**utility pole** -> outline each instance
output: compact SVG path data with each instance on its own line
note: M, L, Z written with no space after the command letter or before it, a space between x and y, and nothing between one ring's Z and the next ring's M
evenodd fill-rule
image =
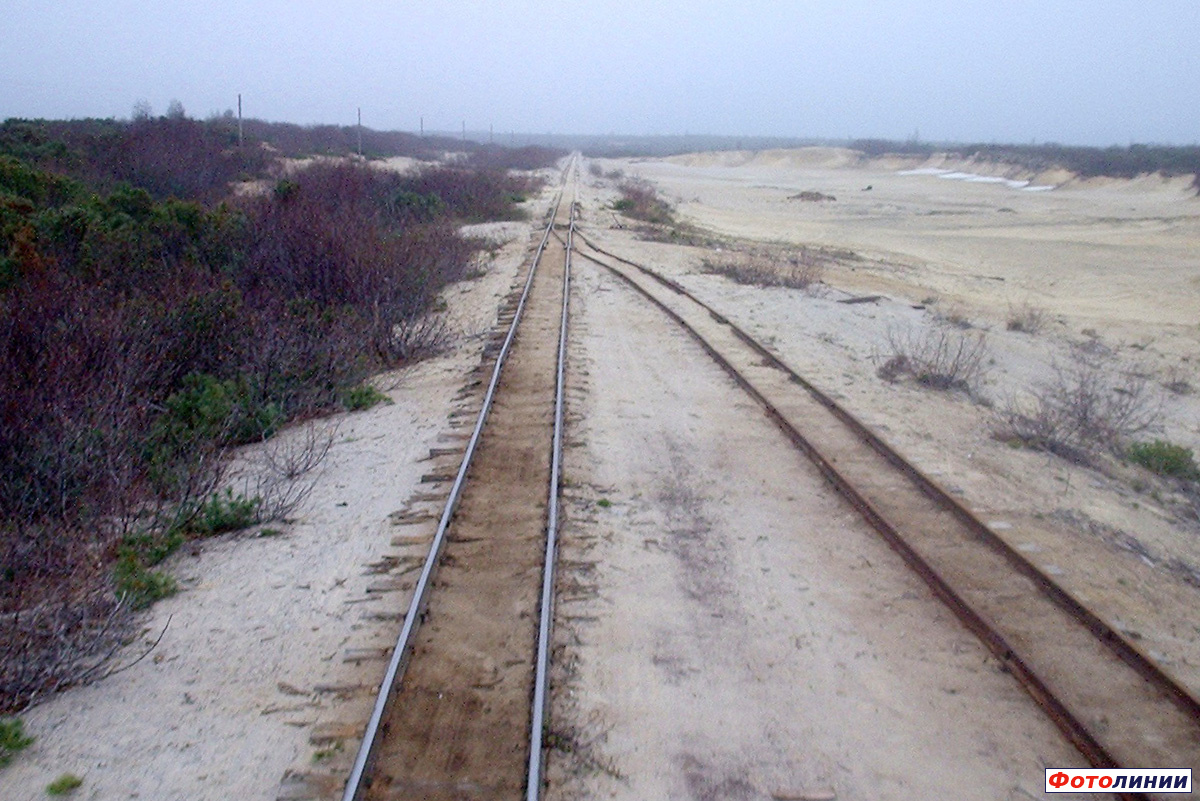
M423 139L424 135L423 116L423 115L420 118L420 135Z
M462 123L462 133L461 137L464 142L466 141L466 137L465 120Z
M490 124L489 127L489 145L494 144L494 125Z
M357 151L359 156L362 157L362 122L361 107L358 107L357 114Z
M242 97L241 93L238 93L238 140L239 150L243 145L244 138L243 131L242 104Z

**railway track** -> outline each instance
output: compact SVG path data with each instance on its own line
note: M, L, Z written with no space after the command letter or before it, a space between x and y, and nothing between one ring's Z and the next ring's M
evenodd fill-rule
M1076 600L933 481L920 472L841 407L742 330L673 281L648 268L601 249L577 233L578 255L613 272L687 330L810 459L834 486L1014 676L1080 752L1096 767L1200 769L1200 703L1191 691L1174 680L1099 617Z
M344 792L343 801L399 801L403 799L537 798L539 793L553 595L562 430L574 175L578 163L572 159L515 309L474 428L433 540Z

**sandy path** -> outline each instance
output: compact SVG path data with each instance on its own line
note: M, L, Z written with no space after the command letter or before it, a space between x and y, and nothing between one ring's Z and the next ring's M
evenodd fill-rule
M1019 798L1039 792L1043 765L1081 761L1022 692L842 502L707 356L660 314L593 267L579 267L575 309L571 448L567 449L568 527L564 534L557 657L560 676L552 721L557 736L571 754L551 754L552 798L893 798L942 797L951 786L960 798Z

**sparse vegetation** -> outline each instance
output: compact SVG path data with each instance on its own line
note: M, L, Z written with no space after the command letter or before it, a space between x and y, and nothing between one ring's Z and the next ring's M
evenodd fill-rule
M907 375L920 385L939 390L957 390L973 394L986 369L990 351L984 334L965 334L940 326L921 329L889 330L887 338L887 351L877 372L880 378L892 383Z
M724 253L720 256L707 258L701 263L701 270L706 273L722 275L741 284L769 287L783 287L808 290L822 282L828 260L817 251L801 248L777 254L763 252L743 253Z
M670 225L674 223L674 213L670 204L658 194L657 190L649 182L639 179L626 179L621 182L618 188L620 195L619 199L613 202L612 208L631 218L658 225Z
M1159 408L1150 395L1145 377L1130 365L1113 364L1107 352L1076 345L1068 363L1056 365L1053 378L1035 387L1032 392L1032 402L1023 404L1011 400L1002 412L1003 424L997 434L1001 439L1018 441L1026 446L1047 451L1079 463L1087 463L1093 453L1119 453L1135 437L1153 427L1159 418Z

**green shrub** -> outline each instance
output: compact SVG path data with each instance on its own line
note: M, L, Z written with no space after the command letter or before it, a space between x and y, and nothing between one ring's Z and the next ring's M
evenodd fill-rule
M368 409L380 403L389 404L393 402L389 397L370 384L363 384L345 389L341 394L341 403L349 411L356 411Z
M6 767L10 763L17 753L34 743L34 738L25 734L23 721L19 718L0 718L0 768Z
M1196 464L1192 450L1163 440L1155 440L1150 442L1135 443L1128 448L1126 455L1129 461L1142 466L1160 475L1191 480L1200 480L1200 468Z
M439 195L428 193L421 193L409 190L401 190L394 195L391 201L391 206L393 213L400 217L422 222L429 222L445 212L446 205Z
M126 547L121 547L114 569L114 582L116 593L134 609L142 609L161 599L174 595L178 590L178 585L172 577L160 571L156 571L148 568L136 550Z
M240 494L235 496L228 487L224 492L214 494L200 506L197 514L187 526L190 532L200 536L210 536L249 527L257 521L257 514L261 501L258 497L250 498Z
M83 782L82 778L70 773L66 773L61 775L46 787L46 792L48 795L55 796L67 795L82 786Z
M185 378L183 388L167 397L163 404L164 410L153 424L147 441L145 457L150 477L159 491L168 493L174 490L182 477L186 477L196 454L226 446L259 441L271 437L285 421L285 414L279 404L265 400L244 381L222 380L207 374L193 374Z

